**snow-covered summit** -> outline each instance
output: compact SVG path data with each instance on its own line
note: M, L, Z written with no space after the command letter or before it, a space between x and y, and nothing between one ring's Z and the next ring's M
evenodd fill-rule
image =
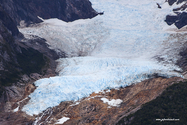
M169 13L173 13L172 8L163 0L142 0L141 2L138 0L91 0L94 9L100 12L104 11L104 15L98 16L92 19L78 20L74 22L68 23L55 19L46 20L39 25L26 28L21 28L20 30L26 37L30 38L30 35L36 35L46 39L51 48L63 51L68 54L69 58L58 59L58 63L57 72L59 72L59 76L49 78L41 79L35 82L37 89L31 94L29 103L23 107L23 111L31 115L39 113L49 107L57 106L61 101L78 100L96 91L99 91L104 89L130 85L149 78L155 74L168 77L175 76L182 76L173 70L181 70L175 64L180 57L178 53L184 42L186 37L183 33L177 33L169 31L170 27L164 22L165 16ZM162 9L159 9L156 3L159 3ZM75 57L75 56L83 55L85 57Z

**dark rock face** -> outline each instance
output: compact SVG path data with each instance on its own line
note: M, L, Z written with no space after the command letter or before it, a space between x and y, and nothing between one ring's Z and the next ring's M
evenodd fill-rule
M187 25L187 13L185 12L181 13L180 12L177 16L169 15L166 16L166 20L165 20L168 25L172 25L174 23L177 28L179 29L186 25Z
M73 21L79 19L91 18L97 15L97 13L91 6L91 2L90 4L89 0L1 0L0 3L5 11L10 14L10 15L15 21L19 26L21 20L24 20L27 24L34 23L38 23L42 21L36 16L39 16L43 18L43 19L56 18L63 20L67 22L69 21Z
M11 31L13 36L18 35L19 32L15 23L10 17L3 9L0 5L0 19L3 24L7 29Z
M178 18L179 20L175 22L176 27L179 29L186 25L187 25L187 13L185 12L184 12L180 14L179 13Z
M187 1L187 0L169 0L166 2L168 2L170 6L174 4L176 1L178 5L179 4L185 1Z
M12 20L6 12L0 7L0 41L0 85L5 84L5 80L6 82L9 75L10 76L14 79L14 75L16 75L17 70L19 70L15 68L19 65L18 64L16 59L16 55L15 53L19 51L19 47L15 44L14 39L12 35L17 35L19 32L16 26L13 22ZM13 73L16 73L16 74L10 74L9 70L10 71Z
M168 0L168 2L170 6L174 4L177 0Z
M58 60L56 59L66 57L66 55L63 51L62 53L59 49L59 53L55 52L55 50L53 50L49 49L49 46L46 42L46 40L37 36L33 36L33 38L28 40L29 39L24 39L22 40L26 46L29 46L38 51L42 53L48 57L49 57L54 60Z
M21 34L19 32L16 25L10 16L5 12L1 6L0 7L0 98L3 93L9 92L5 95L15 95L10 93L20 94L17 92L10 87L12 84L18 82L18 81L24 73L25 74L29 75L31 73L40 72L43 67L45 66L47 58L43 54L36 50L28 46L21 46L16 43L19 41L18 38L20 39ZM3 100L6 100L10 97L5 97L7 98Z
M172 25L174 23L178 20L178 17L177 16L173 16L167 15L166 18L166 20L165 20L168 25Z
M28 48L21 47L16 44L14 38L11 34L9 30L0 22L0 96L7 87L7 86L11 86L14 83L18 82L18 81L21 77L21 75L25 74L29 75L30 73L39 72L44 65L45 67L46 61L45 63L46 58L43 54L38 51L28 47Z
M168 25L176 24L174 25L179 29L187 25L187 12L185 10L187 7L187 3L184 3L181 7L174 9L173 8L173 12L177 14L178 15L167 15L165 21ZM167 1L170 6L172 6L176 1L176 4L179 4L186 1L187 0L169 0Z

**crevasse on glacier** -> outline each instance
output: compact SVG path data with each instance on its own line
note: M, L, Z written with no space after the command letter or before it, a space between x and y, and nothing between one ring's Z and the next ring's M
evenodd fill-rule
M69 23L66 23L57 19L52 19L46 20L39 25L25 28L20 28L20 30L27 38L31 38L31 35L36 35L40 37L45 38L52 49L65 51L68 54L69 58L62 58L57 60L58 62L57 72L59 72L58 76L42 79L35 82L37 89L31 94L29 103L23 107L22 111L25 111L28 115L38 114L49 107L57 106L60 102L72 100L76 101L94 92L110 88L117 88L121 86L126 86L150 78L150 76L156 73L160 75L168 77L175 76L181 76L173 70L180 70L181 69L174 64L179 57L177 54L180 48L185 41L184 38L178 38L170 40L170 38L175 32L168 31L169 27L164 21L166 15L172 12L172 8L163 0L142 0L141 2L138 0L91 0L94 9L100 12L104 11L104 15L96 17L92 19L80 20ZM156 2L162 6L162 10L157 8ZM162 58L161 63L154 57L158 57ZM83 53L84 57L75 57Z

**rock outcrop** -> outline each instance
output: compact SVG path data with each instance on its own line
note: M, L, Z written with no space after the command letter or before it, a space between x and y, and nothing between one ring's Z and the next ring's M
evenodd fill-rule
M57 18L63 20L67 22L72 21L79 19L91 18L97 15L97 13L91 6L91 2L90 4L89 0L1 0L0 3L5 11L10 14L10 15L15 22L19 25L22 20L23 20L27 23L25 24L38 23L42 21L38 18L38 16L44 19L55 18Z
M178 4L182 3L183 2L187 0L166 0L169 4L170 6L174 4L176 2Z
M3 10L1 6L0 7L0 87L2 91L3 87L1 87L8 84L17 77L18 70L19 72L18 63L16 57L16 53L20 51L20 48L15 43L13 36L17 36L19 33L19 32L16 25L15 24L8 14Z
M50 52L50 49L46 47L48 49L41 49L41 47L37 50L33 44L29 46L33 41L28 41L27 45L20 41L24 38L23 37L22 35L19 31L15 22L14 21L4 9L0 5L0 97L3 96L0 99L0 103L8 101L12 99L18 99L22 98L24 89L24 86L23 89L19 86L17 87L14 85L13 87L12 85L16 83L29 83L22 80L21 81L23 75L29 75L32 73L41 73L45 67L46 72L47 71L46 66L50 64L50 62L54 62L54 60L52 61L52 56L47 56L52 53L52 49ZM41 52L45 50L46 53L43 54L38 51L39 49ZM53 53L52 55L57 58L57 54ZM40 39L38 39L34 42L41 41L43 41ZM32 79L31 77L28 79ZM54 66L55 68L55 63Z
M187 8L187 4L186 0L169 0L167 1L170 6L172 6L174 3L179 4L183 2L185 3L180 6L180 7L173 9L173 12L176 14L171 15L167 15L165 21L168 25L176 24L174 25L179 29L187 25L187 13L185 9Z
M6 12L6 11L3 10L2 6L0 6L0 18L1 22L4 26L5 27L10 31L11 31L12 35L15 36L19 34L19 32L16 25L14 21Z

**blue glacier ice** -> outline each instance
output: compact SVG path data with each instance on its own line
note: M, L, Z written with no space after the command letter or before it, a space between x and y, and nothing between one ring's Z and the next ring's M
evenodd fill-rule
M135 0L89 0L92 2L93 8L99 12L104 11L104 15L98 16L92 19L80 20L68 23L55 19L46 20L39 25L25 28L20 28L20 31L28 38L32 38L32 35L36 35L46 39L50 47L55 50L61 50L67 53L68 58L61 58L57 60L58 64L56 71L58 72L58 76L38 80L34 83L38 88L31 94L28 96L31 98L27 105L24 106L22 110L31 115L40 113L49 107L53 107L58 105L63 101L75 101L88 96L94 92L110 88L118 88L122 86L124 87L144 80L149 78L155 73L165 77L180 76L182 75L173 70L181 70L178 66L174 65L179 58L178 53L185 41L186 37L183 33L178 33L171 31L169 26L164 21L165 17L168 13L172 13L172 8L163 0L141 0L143 1ZM156 3L158 2L162 7L162 9L158 9ZM156 57L163 58L159 62ZM178 35L178 38L173 36ZM80 57L80 53L83 55Z
M121 58L106 58L84 57L73 57L75 58L70 58L58 59L61 63L58 68L60 69L65 66L60 72L58 76L49 78L41 79L35 82L37 89L30 95L31 99L28 104L24 106L23 111L26 111L29 115L36 114L42 111L49 107L57 106L60 102L73 100L75 101L80 99L83 97L89 96L92 92L103 90L109 88L116 88L121 86L125 86L150 78L150 75L157 73L163 75L165 75L161 73L169 72L167 74L170 76L175 76L179 74L172 72L173 68L169 69L165 66L159 65L149 61L148 62L139 60L135 61L136 60L128 60Z

